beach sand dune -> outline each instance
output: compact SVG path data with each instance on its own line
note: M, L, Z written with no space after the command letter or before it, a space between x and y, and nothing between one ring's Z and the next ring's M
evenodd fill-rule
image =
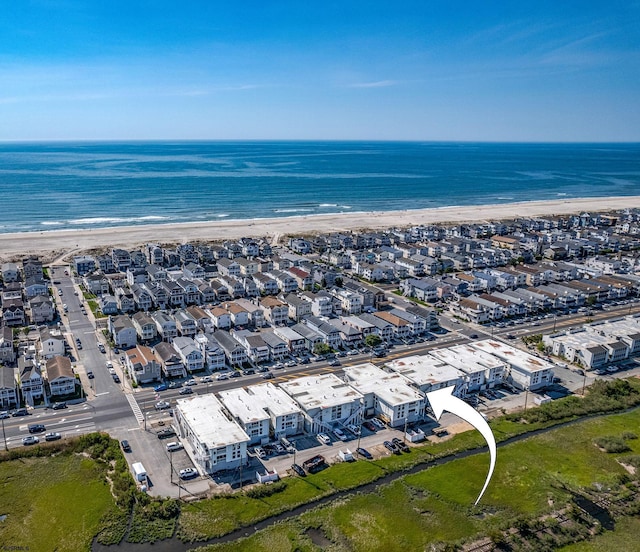
M245 237L267 237L272 240L277 240L289 235L316 234L367 229L380 229L418 225L505 220L521 217L552 216L589 212L602 212L630 208L640 208L640 195L630 197L580 198L547 201L536 201L489 205L461 206L432 209L303 216L281 218L234 220L158 225L128 226L82 230L56 231L0 234L0 258L6 260L31 254L37 254L49 260L68 254L95 249L114 247L133 249L146 243L178 243L202 241L217 241Z

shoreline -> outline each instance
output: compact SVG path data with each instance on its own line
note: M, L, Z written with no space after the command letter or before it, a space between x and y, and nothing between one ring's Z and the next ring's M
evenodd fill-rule
M221 220L208 221L108 227L78 230L72 229L0 234L0 257L6 260L15 256L21 256L69 251L81 251L109 247L120 247L131 250L145 243L180 243L190 241L219 241L244 237L265 237L277 241L282 236L291 234L306 235L369 229L373 230L420 225L506 220L522 217L569 215L584 212L601 212L640 207L640 196L617 196L609 197L569 198L557 200L535 201L482 205L455 206L410 210L301 215L287 217Z

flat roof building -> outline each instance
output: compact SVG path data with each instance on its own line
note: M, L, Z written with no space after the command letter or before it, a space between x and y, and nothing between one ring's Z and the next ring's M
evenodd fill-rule
M238 422L250 439L250 444L254 444L259 443L263 444L269 441L269 425L270 417L265 411L244 388L235 388L228 390L219 392L218 395L222 402Z
M454 395L460 396L464 390L464 381L466 374L441 360L428 354L423 355L414 355L390 361L386 363L388 367L402 375L408 380L412 382L419 390L426 394L426 393L451 386L455 387Z
M177 399L174 411L174 416L180 437L188 445L186 449L196 466L202 471L209 473L213 473L223 470L236 468L245 463L247 456L247 443L251 440L245 432L230 416L225 410L221 402L212 394L198 395L185 399Z
M247 393L256 406L258 406L266 412L270 418L271 423L271 427L276 438L294 435L302 433L304 429L304 416L298 404L283 390L269 382L251 386L246 388Z
M474 392L483 389L491 388L502 383L506 375L508 366L506 362L493 355L479 351L467 343L455 346L430 351L431 355L456 368L465 374L465 381L468 392Z
M371 363L367 363L344 368L345 380L364 396L365 416L380 415L390 426L395 427L423 419L425 408L425 396L409 384L408 380L396 372L387 372Z
M553 364L533 355L511 346L501 341L489 339L475 342L471 345L475 349L491 354L508 363L508 371L507 380L513 385L518 388L532 390L540 389L552 384L553 380Z
M304 414L305 430L311 433L329 431L340 425L357 424L362 419L363 409L363 395L333 374L326 374L299 378L278 384L286 393L297 402Z

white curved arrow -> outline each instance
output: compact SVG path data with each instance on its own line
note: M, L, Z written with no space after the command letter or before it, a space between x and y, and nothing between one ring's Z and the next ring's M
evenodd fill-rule
M490 465L488 474L484 485L474 505L477 505L488 485L494 471L497 453L497 449L494 436L486 420L482 417L480 413L459 398L452 395L455 386L453 386L427 393L427 397L437 420L439 420L444 410L451 412L472 425L481 433L487 442L490 454Z

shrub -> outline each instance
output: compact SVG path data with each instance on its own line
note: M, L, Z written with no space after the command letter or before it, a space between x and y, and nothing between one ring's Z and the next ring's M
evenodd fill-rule
M599 448L604 449L608 453L618 453L625 452L631 449L623 439L619 437L613 436L605 436L599 438L594 441Z

